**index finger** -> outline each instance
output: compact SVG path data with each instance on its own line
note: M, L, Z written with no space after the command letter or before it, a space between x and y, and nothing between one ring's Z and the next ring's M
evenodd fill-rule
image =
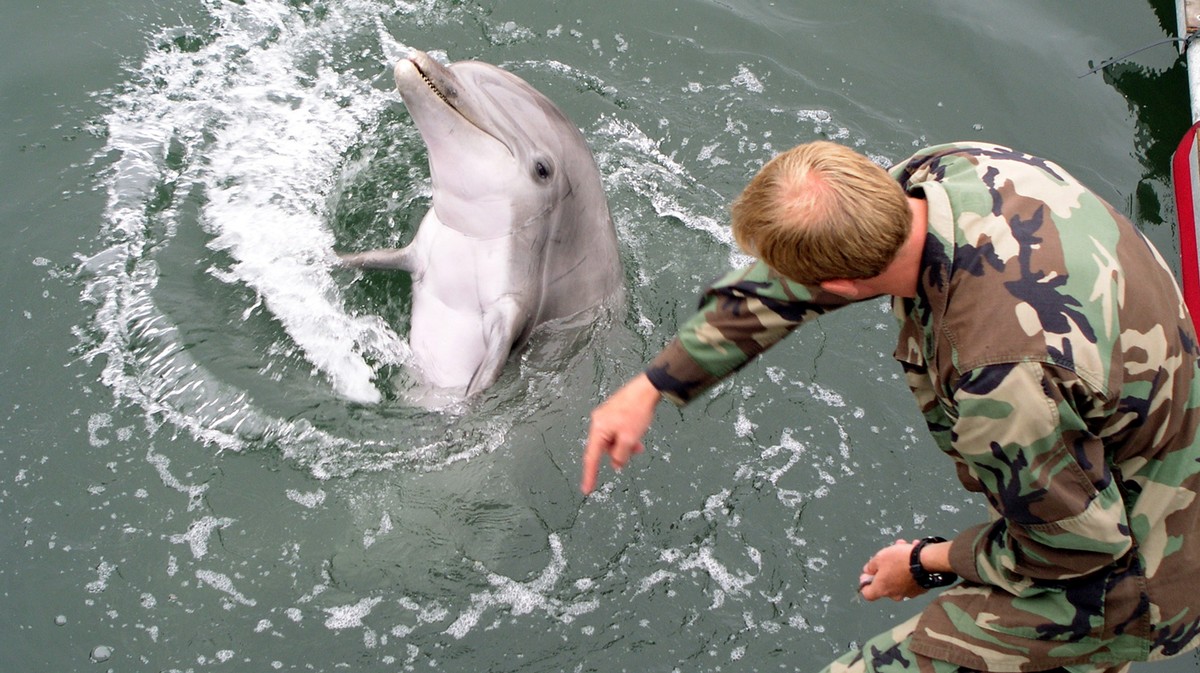
M588 439L584 452L581 485L581 490L584 495L590 494L594 488L602 456L606 453L606 445L611 447L611 440L607 438L601 438L600 434L594 430L589 432Z

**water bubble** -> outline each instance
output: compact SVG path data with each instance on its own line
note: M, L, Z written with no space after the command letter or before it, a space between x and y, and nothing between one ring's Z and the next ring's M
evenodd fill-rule
M63 615L59 615L55 617L54 623L58 626L64 626L67 622L67 618Z
M104 662L111 658L112 654L112 649L107 646L101 645L96 647L91 651L90 656L91 660L97 663Z

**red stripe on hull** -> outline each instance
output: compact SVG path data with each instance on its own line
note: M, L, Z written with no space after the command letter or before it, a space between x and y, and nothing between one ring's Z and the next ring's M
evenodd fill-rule
M1197 330L1200 331L1200 255L1197 232L1198 226L1197 217L1200 213L1196 199L1200 197L1200 158L1198 142L1199 122L1185 133L1172 158L1172 176L1177 213L1181 260L1181 282L1184 299Z

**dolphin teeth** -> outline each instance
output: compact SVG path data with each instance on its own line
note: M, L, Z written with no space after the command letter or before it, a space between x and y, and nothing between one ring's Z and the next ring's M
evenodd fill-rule
M444 94L438 89L430 78L423 72L418 71L422 79L425 83L442 101L450 106L450 102Z

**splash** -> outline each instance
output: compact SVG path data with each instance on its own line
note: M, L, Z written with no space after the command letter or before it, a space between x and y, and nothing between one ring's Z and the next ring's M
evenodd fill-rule
M402 367L410 356L403 335L404 306L366 295L403 295L385 279L356 280L334 267L335 236L345 248L400 244L429 198L423 145L393 90L388 66L408 50L390 34L396 21L447 22L458 9L434 2L383 4L369 0L320 4L257 0L235 3L208 0L206 28L169 28L152 35L148 52L120 89L106 94L111 110L102 121L108 143L96 161L109 165L102 183L108 197L99 241L79 263L84 299L95 306L93 318L79 330L84 358L104 362L100 378L119 398L144 410L151 431L163 426L181 429L204 442L232 452L268 446L322 479L399 467L440 467L495 450L515 423L534 414L548 395L501 388L516 409L485 403L486 418L456 424L461 408L436 413L400 408L408 393ZM668 216L733 248L725 223L707 215L720 196L700 184L633 122L602 117L590 131L607 183L636 202L635 213L614 213L623 223ZM617 92L597 75L551 59L506 64L516 69L532 68L574 81L583 89L609 98ZM99 415L88 428L96 445L106 442L110 421ZM518 385L545 389L557 385L554 376L529 377ZM638 233L626 226L618 232L639 256ZM657 273L648 259L641 273Z
M208 272L220 280L250 287L292 340L342 397L369 404L380 400L369 359L386 365L403 358L403 343L379 318L348 315L330 273L333 243L325 212L335 175L349 148L372 126L392 99L340 65L328 45L356 39L373 30L384 53L403 51L356 2L331 8L324 19L316 24L285 4L260 1L242 4L208 3L214 26L203 36L169 29L155 38L158 45L134 73L134 83L118 96L106 121L109 137L106 153L117 157L109 176L106 236L109 246L84 262L84 271L93 276L86 295L102 305L99 325L104 334L96 350L109 357L108 382L125 391L159 381L174 389L205 378L179 349L177 336L149 297L160 279L154 252L171 242L190 204L184 197L163 202L165 195L203 195L198 224L212 236L207 247L228 254L228 265L213 265ZM126 362L132 339L153 342L139 362ZM131 365L150 380L124 381Z
M111 110L104 119L108 143L97 161L110 163L103 186L109 195L98 250L79 260L84 299L97 307L91 323L79 331L87 359L103 358L102 380L119 396L143 408L155 424L165 421L223 449L238 451L257 444L274 443L324 477L359 469L386 469L402 459L401 452L372 450L361 464L347 465L346 455L372 440L342 437L296 413L306 402L279 410L270 403L285 396L265 384L302 381L308 397L352 404L379 404L390 384L385 373L407 360L407 344L380 315L348 309L335 273L330 211L336 204L341 180L358 169L355 160L383 124L380 116L398 101L386 80L387 66L407 50L387 33L378 3L348 1L314 11L294 3L250 0L244 3L207 2L208 28L170 28L153 35L147 55L131 72L129 83L111 95ZM246 367L256 368L257 387L237 378ZM197 353L197 345L221 344L215 356ZM399 11L430 12L416 3ZM202 293L224 293L213 301ZM105 429L101 418L91 432Z
M592 611L599 607L596 600L569 602L550 596L551 592L560 581L567 564L560 539L556 534L551 534L548 540L551 551L551 559L541 574L527 582L519 582L505 576L490 572L484 567L480 566L475 569L482 574L486 574L492 589L472 594L471 603L445 631L455 638L462 639L475 627L488 609L504 606L515 616L525 615L536 611L545 613L549 617L569 624L577 617Z

